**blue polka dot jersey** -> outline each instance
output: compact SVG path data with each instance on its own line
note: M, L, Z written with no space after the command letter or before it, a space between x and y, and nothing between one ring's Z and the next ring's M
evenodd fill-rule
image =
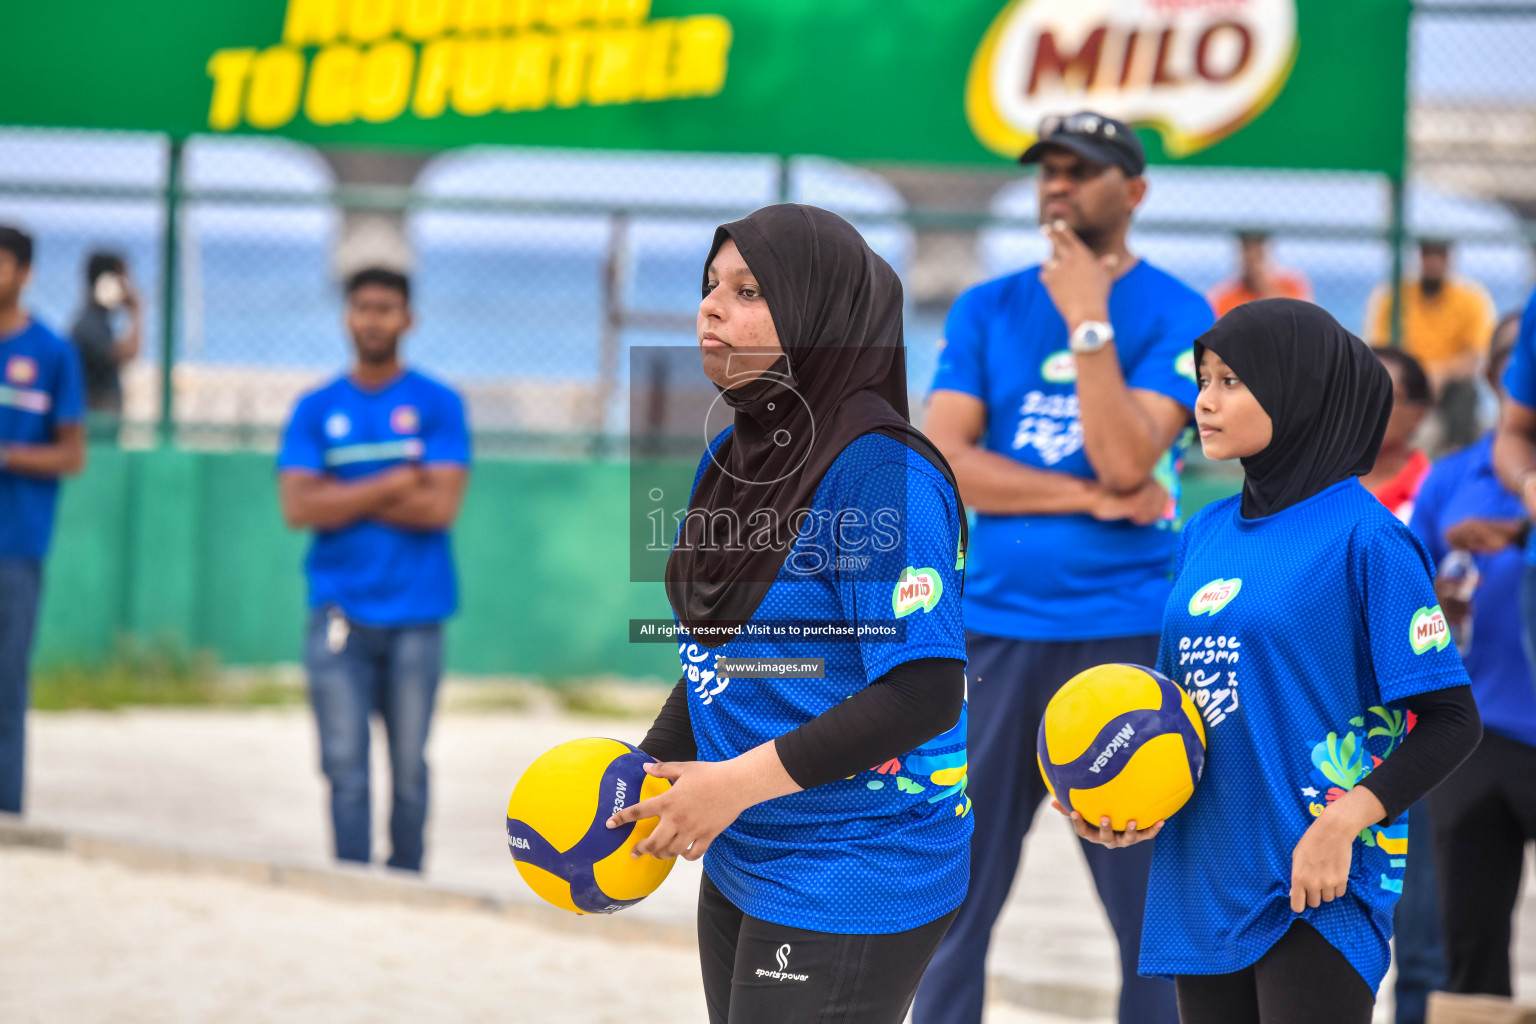
M1434 596L1429 556L1412 533L1351 478L1268 517L1244 519L1236 496L1211 505L1189 522L1177 547L1175 583L1165 613L1158 668L1190 691L1206 722L1208 753L1205 775L1190 802L1168 821L1157 841L1147 900L1139 971L1158 976L1230 973L1254 964L1285 932L1296 917L1289 904L1293 848L1316 817L1393 753L1414 722L1396 703L1420 693L1469 683ZM1375 990L1388 968L1393 908L1401 889L1407 855L1407 815L1364 830L1354 843L1347 894L1299 914L1340 951Z
M746 627L729 642L711 649L680 632L680 653L689 693L689 713L701 761L719 761L740 755L813 719L899 665L918 658L965 658L960 601L959 514L954 491L930 462L906 446L884 435L865 434L845 448L819 485L808 518L770 590ZM913 750L847 778L750 807L711 844L703 863L710 878L730 901L750 915L777 924L834 933L890 933L925 925L958 906L967 891L971 821L966 789L965 717L956 726ZM825 658L823 678L743 678L717 671L718 658ZM752 628L768 624L840 630L879 629L885 634L757 637Z

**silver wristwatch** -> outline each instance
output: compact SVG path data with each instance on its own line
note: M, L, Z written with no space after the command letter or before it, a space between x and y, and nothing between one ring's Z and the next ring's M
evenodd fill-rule
M1101 321L1083 321L1072 331L1069 341L1069 348L1073 353L1084 354L1097 352L1114 339L1114 330L1109 323Z

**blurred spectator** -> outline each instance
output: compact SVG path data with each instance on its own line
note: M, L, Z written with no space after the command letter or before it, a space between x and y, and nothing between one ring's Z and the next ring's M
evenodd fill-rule
M0 226L0 812L22 812L26 712L29 702L29 664L42 580L42 563L48 549L60 477L80 472L84 462L81 370L75 349L30 314L20 299L30 279L33 244L30 236L12 227Z
M1441 419L1443 447L1452 448L1468 445L1477 435L1477 389L1474 381L1496 320L1492 299L1481 284L1450 273L1450 244L1442 240L1424 239L1420 244L1420 270L1418 278L1403 281L1402 348L1420 361L1429 378ZM1382 284L1373 291L1366 312L1366 340L1379 347L1390 343L1393 307L1390 285Z
M1255 299L1281 297L1312 301L1313 295L1310 283L1302 272L1272 264L1269 250L1269 235L1263 232L1248 231L1239 233L1240 259L1239 276L1216 286L1207 297L1218 318L1237 306Z
M139 355L142 339L142 309L138 291L131 279L124 258L113 253L98 251L90 254L86 264L86 289L82 305L70 332L80 356L84 377L87 407L90 411L120 415L122 411L121 367ZM123 315L121 331L116 323L120 311Z
M300 399L286 430L278 460L281 505L288 524L316 531L307 562L310 617L304 657L319 731L322 768L330 784L336 857L343 860L369 862L372 836L368 747L371 713L380 709L388 738L392 785L390 867L420 871L428 800L428 767L423 755L442 666L442 624L457 608L456 580L448 536L466 488L470 450L462 399L451 389L400 363L399 342L412 325L407 277L391 270L370 267L348 279L346 321L356 356L351 372Z
M1511 996L1510 945L1526 842L1536 838L1536 691L1521 640L1520 594L1526 565L1520 547L1530 527L1520 500L1504 488L1494 470L1492 433L1436 464L1422 488L1411 525L1441 569L1435 589L1464 660L1486 732L1479 749L1427 798L1430 845L1419 844L1421 806L1410 814L1409 864L1397 923L1414 887L1423 883L1425 902L1438 902L1444 949L1443 988L1456 993ZM1519 317L1510 315L1496 329L1489 358L1488 381L1503 398L1500 377L1516 338ZM1436 921L1416 920L1415 929L1430 930ZM1415 874L1416 860L1433 875Z
M1405 524L1413 516L1418 494L1431 468L1429 457L1412 443L1431 406L1431 391L1426 373L1416 360L1401 349L1377 349L1377 356L1392 377L1394 403L1376 462L1360 482ZM1428 993L1443 987L1444 961L1440 943L1433 871L1428 859L1409 856L1401 897L1394 911L1394 931L1398 972L1395 986L1396 1024L1424 1024ZM1417 836L1422 850L1429 845L1427 805L1421 800L1409 812L1410 851Z
M1413 357L1398 349L1378 349L1377 356L1391 375L1394 393L1392 410L1377 459L1371 471L1360 478L1362 484L1405 523L1410 519L1416 495L1430 467L1430 460L1422 450L1413 446L1414 439L1431 406L1431 389L1425 371Z
M1053 253L1047 262L977 286L960 296L949 314L925 429L952 466L963 500L976 514L965 562L964 613L968 650L969 796L989 813L975 817L969 893L924 974L913 1010L915 1024L979 1024L983 1017L987 956L995 923L1012 887L1037 808L1048 796L1036 762L1035 740L1046 703L1069 678L1106 660L1150 665L1156 657L1174 547L1181 438L1197 396L1191 343L1211 325L1211 311L1201 295L1127 248L1127 233L1147 186L1145 154L1135 133L1124 123L1083 111L1065 118L1049 117L1020 162L1040 165L1035 187ZM1178 1018L1174 985L1137 973L1152 842L1114 851L1083 841L1087 863L1120 947L1119 1024L1173 1024Z

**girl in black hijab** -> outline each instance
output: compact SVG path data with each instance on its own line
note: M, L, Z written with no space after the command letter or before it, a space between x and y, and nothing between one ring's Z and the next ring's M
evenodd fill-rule
M1079 836L1119 847L1162 833L1155 849L1140 959L1140 973L1174 978L1184 1024L1281 1024L1320 1021L1367 1024L1377 988L1388 967L1392 917L1408 854L1406 809L1440 781L1476 746L1482 730L1463 669L1432 591L1432 566L1421 544L1356 479L1373 465L1392 406L1391 380L1370 349L1316 305L1271 298L1239 306L1195 343L1200 394L1194 409L1205 456L1241 460L1245 473L1242 493L1201 510L1183 530L1176 556L1174 587L1165 614L1158 669L1189 690L1204 719L1208 749L1204 778L1188 805L1170 820L1118 834L1071 817Z
M674 783L669 791L616 813L610 827L649 817L658 821L636 853L705 860L698 921L706 998L712 1024L825 1021L896 1024L904 1019L924 968L966 892L971 821L965 790L964 641L959 608L965 525L949 466L908 420L900 279L845 220L815 207L781 204L719 228L707 259L697 328L704 367L734 419L703 456L666 573L684 673L641 748L659 760L647 770Z

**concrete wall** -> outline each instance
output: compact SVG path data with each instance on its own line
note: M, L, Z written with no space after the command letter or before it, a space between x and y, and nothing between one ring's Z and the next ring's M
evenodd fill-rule
M93 664L109 657L120 635L170 642L185 649L213 649L226 664L256 664L299 660L305 605L302 563L308 536L288 530L279 515L271 455L244 452L130 451L102 445L92 449L87 473L65 485L45 582L37 664ZM675 674L675 647L628 644L627 619L670 616L661 585L628 583L628 469L623 463L484 460L476 466L454 540L462 607L448 629L448 661L454 670L479 673L512 672L557 676L615 672L635 676Z

